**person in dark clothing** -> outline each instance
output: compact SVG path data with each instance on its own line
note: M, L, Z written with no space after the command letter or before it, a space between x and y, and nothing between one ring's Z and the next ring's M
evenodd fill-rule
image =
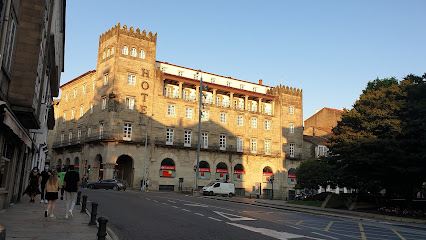
M74 170L74 166L70 165L66 174L64 178L64 187L65 193L66 207L66 211L65 218L72 217L73 217L72 211L73 211L77 197L77 193L79 189L80 179L79 173L75 171Z
M49 201L45 199L45 195L46 191L45 190L46 184L48 180L51 175L51 171L49 169L49 165L47 164L45 164L44 169L45 170L40 173L41 177L41 185L40 183L41 189L41 199L40 203L44 203L43 202L47 204L48 202Z
M35 202L34 199L36 195L41 193L39 189L40 182L41 180L40 175L38 172L38 168L36 167L35 166L29 176L28 183L28 185L24 193L28 194L30 197L30 203L34 203Z

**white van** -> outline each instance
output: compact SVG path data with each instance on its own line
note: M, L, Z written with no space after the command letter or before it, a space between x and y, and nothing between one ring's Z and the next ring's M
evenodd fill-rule
M230 197L232 197L235 193L235 187L234 183L217 182L214 182L210 183L202 189L203 191L203 195L210 195L212 196L217 194L222 195L226 195Z

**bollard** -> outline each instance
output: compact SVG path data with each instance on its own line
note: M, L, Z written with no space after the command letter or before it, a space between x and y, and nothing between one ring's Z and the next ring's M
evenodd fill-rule
M0 240L6 240L6 228L4 226L0 225Z
M82 204L81 213L86 213L86 208L87 200L87 196L85 195L84 194L82 198L83 198Z
M96 225L96 219L97 211L98 203L94 202L92 202L91 220L89 224L90 225Z
M80 205L81 191L78 191L77 200L76 205Z
M106 240L107 233L106 226L109 219L106 217L103 216L98 218L98 222L99 224L97 236L98 236L98 240Z

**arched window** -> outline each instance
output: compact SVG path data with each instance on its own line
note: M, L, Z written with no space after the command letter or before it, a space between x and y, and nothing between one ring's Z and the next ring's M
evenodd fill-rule
M122 54L124 55L128 55L128 47L127 46L123 46L122 50Z
M111 50L111 55L115 54L114 53L114 47L112 47Z
M105 59L106 55L105 50L103 53L103 59Z
M70 165L70 160L68 157L65 161L66 168L67 167Z
M262 178L263 182L269 182L270 177L273 176L273 172L271 167L267 166L263 169L263 176Z
M234 182L235 181L244 181L245 173L244 169L242 164L236 164L234 168L233 175Z
M175 162L170 158L165 158L161 163L159 175L161 176L159 177L174 178L176 175L176 171Z
M139 54L139 58L144 59L145 59L145 54L144 50L140 50Z
M135 57L137 56L137 52L135 48L132 48L130 52L130 56Z
M296 177L296 170L294 168L290 168L288 171L288 184L292 184L293 185L297 184Z
M107 52L107 57L111 56L110 55L110 49L108 49Z
M78 157L77 156L74 160L74 165L76 173L77 172L79 172L79 162L80 162Z
M229 178L228 172L228 168L226 164L222 162L220 162L216 167L215 179L218 180L228 180Z
M210 166L208 162L204 161L200 161L199 164L199 179L210 179L211 175L210 170Z

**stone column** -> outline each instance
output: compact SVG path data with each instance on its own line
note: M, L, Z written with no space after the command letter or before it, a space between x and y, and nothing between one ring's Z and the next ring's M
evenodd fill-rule
M113 179L113 174L115 166L115 164L113 163L104 163L103 166L104 171L103 172L103 179Z
M262 98L259 98L258 101L258 112L261 113L261 110Z
M272 104L271 114L274 116L275 114L274 115L275 111L275 101L273 101Z
M230 108L234 108L233 103L233 94L235 94L231 92L230 95Z
M248 97L249 96L245 95L245 100L244 104L245 104L244 108L247 112L249 110L248 107Z
M200 86L196 86L196 102L200 101L199 100L199 96L200 92L199 93L200 89Z
M179 97L177 98L182 98L183 96L182 87L183 83L181 82L179 82Z
M216 105L217 103L216 96L217 98L217 89L213 89L213 104Z

